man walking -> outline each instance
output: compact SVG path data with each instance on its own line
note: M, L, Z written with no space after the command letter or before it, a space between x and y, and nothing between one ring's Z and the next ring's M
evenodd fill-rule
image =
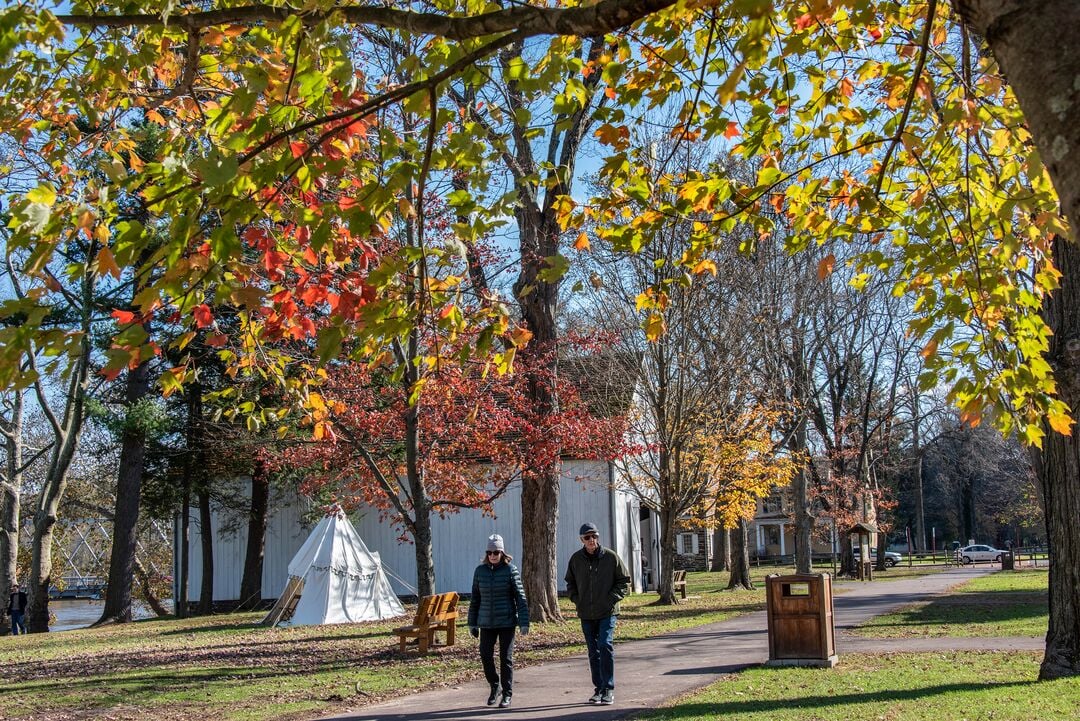
M27 632L24 620L24 616L27 605L27 593L17 584L13 584L9 601L7 608L7 612L11 618L11 631L12 635L18 635L20 630L25 635Z
M594 692L587 703L609 705L614 702L614 657L613 638L620 602L628 593L631 580L627 566L615 552L600 545L597 525L585 522L578 533L584 547L572 555L565 578L570 599L575 604L587 645Z

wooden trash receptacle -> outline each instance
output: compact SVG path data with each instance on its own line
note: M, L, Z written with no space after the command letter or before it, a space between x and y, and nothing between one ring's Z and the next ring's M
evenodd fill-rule
M786 665L832 667L837 663L835 647L833 605L830 574L808 574L772 575L766 577L766 588L769 654L768 665Z

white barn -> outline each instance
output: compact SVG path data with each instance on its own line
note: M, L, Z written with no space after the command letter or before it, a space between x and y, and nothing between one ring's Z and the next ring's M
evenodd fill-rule
M562 575L571 554L579 548L578 529L587 520L599 526L602 544L617 551L631 570L635 592L642 591L642 556L647 556L649 569L659 569L658 517L618 482L613 464L594 460L563 460L560 498L557 561L560 591L564 590ZM442 518L433 516L433 544L437 590L470 593L473 570L481 560L487 536L499 532L519 568L522 560L520 486L517 482L493 503L494 518L475 510L462 510ZM263 600L276 600L287 582L287 565L307 537L317 517L305 524L311 508L308 500L296 495L274 498L265 538L262 594ZM247 525L243 510L214 507L212 514L214 541L214 601L238 601L246 547ZM378 510L370 509L350 513L350 519L369 550L378 552L396 593L415 596L416 577L413 545L399 541L400 528L379 520ZM202 576L198 509L193 509L190 524L188 602L198 603ZM176 546L174 579L179 579L180 547ZM178 516L176 539L181 539Z

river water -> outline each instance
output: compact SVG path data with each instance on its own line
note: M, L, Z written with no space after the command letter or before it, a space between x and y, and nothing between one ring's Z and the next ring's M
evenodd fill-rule
M50 624L50 631L63 631L84 628L98 620L101 616L105 602L98 600L82 600L66 599L64 600L52 600L49 604L49 610L55 617L55 622ZM137 603L133 609L134 618L145 618L151 616L152 612Z

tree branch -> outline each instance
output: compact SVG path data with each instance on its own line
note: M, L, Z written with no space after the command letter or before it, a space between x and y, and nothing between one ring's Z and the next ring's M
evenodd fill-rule
M457 40L462 40L519 30L526 37L541 35L567 35L584 36L601 35L626 27L647 16L674 5L677 0L601 0L593 5L565 8L551 8L522 5L478 15L451 17L436 13L420 13L379 6L348 6L317 12L259 4L214 10L165 14L130 14L108 15L64 14L55 15L62 24L94 28L162 27L172 25L191 32L218 25L252 25L269 22L281 22L291 17L300 17L304 22L312 24L338 18L349 24L382 27Z

